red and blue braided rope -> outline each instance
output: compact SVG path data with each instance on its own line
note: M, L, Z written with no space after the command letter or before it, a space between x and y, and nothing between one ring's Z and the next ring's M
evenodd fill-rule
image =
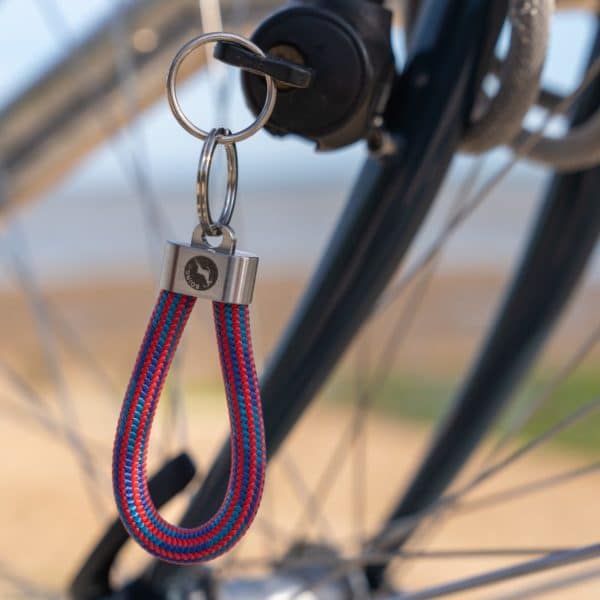
M258 509L264 484L266 464L265 438L259 390L251 343L248 306L217 303L213 305L219 351L228 404L231 429L231 472L226 495L219 509L211 520L193 529L186 529L170 524L160 516L150 497L147 482L146 460L152 424L164 382L181 336L196 300L188 296L162 291L147 329L123 404L116 434L113 457L113 486L117 507L122 521L128 532L145 550L164 561L181 564L197 563L214 559L228 551L240 540L251 524Z

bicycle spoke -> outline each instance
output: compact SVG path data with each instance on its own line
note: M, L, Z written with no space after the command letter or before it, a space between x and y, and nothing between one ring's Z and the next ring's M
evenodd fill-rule
M562 419L553 426L527 443L523 445L503 459L488 468L474 478L459 495L471 490L478 485L482 483L530 453L534 450L547 443L563 432L581 421L592 414L600 410L600 397L598 397L566 417Z
M545 491L552 488L595 473L600 471L600 460L585 466L567 470L566 472L549 477L540 479L524 485L514 487L507 490L479 498L471 501L459 503L456 508L461 512L470 512L484 509L524 497L541 491Z
M395 355L401 341L405 336L414 319L428 288L437 267L437 261L443 249L443 243L435 252L431 253L427 259L420 264L413 277L422 276L421 281L407 305L406 313L397 321L387 346L381 355L380 366L378 370L377 379L387 379L393 360L387 358L390 354ZM481 175L485 162L485 157L474 161L465 179L459 187L450 205L450 209L445 221L445 228L450 225L462 209L463 205L472 193ZM404 288L396 290L393 294L396 299Z
M367 474L368 467L367 446L367 421L368 416L367 405L367 395L366 391L367 383L364 376L363 370L368 368L370 348L368 344L359 344L356 354L355 379L356 399L355 403L356 419L360 424L360 431L352 449L353 459L351 463L351 490L352 516L354 532L354 537L361 545L366 537L366 520L368 512L367 501L368 503L367 490L368 483Z
M66 349L70 350L74 358L79 361L96 381L99 387L103 388L111 397L115 394L116 387L111 378L96 359L93 354L64 317L50 301L47 297L43 295L39 287L36 291L40 302L43 303L45 315L54 335L64 343ZM7 373L8 366L4 364L0 364L0 370L3 370L5 375L15 382L14 373L10 374ZM28 386L22 379L18 384L23 390ZM27 394L31 400L32 394Z
M77 332L50 302L46 299L47 310L49 318L55 331L57 337L61 339L66 349L70 350L73 356L89 373L96 382L99 388L103 389L108 396L112 398L116 397L118 392L117 387L111 376L105 371L103 367L80 337Z
M77 359L86 369L90 375L96 382L99 387L104 389L109 397L114 397L116 390L116 386L109 374L105 371L100 363L95 358L93 354L60 312L53 306L48 298L42 295L41 290L38 290L44 305L48 320L52 328L53 334L63 342L66 349L71 351L73 358ZM14 373L8 374L8 366L0 362L0 368L8 378L16 382L14 378ZM17 385L22 388L29 387L22 378ZM32 398L31 394L25 394Z
M213 95L213 101L212 103L216 110L215 119L216 123L225 124L228 120L231 103L231 97L228 86L229 80L228 74L224 65L215 59L210 47L206 47L205 51L206 55L206 62ZM223 31L223 19L219 0L198 0L202 26L202 30L206 33L210 32Z
M394 326L390 337L381 354L380 362L371 378L372 382L370 387L357 387L357 395L353 427L348 444L357 448L363 443L366 432L366 419L376 400L377 395L384 387L391 373L392 364L402 342L408 334L431 282L437 265L433 262L422 273L421 278L416 282L413 290L407 300L402 314ZM356 538L361 545L365 542L365 535Z
M117 61L119 72L119 89L127 115L126 140L128 146L129 178L140 205L144 219L148 248L148 257L153 273L157 262L161 260L162 250L162 244L165 238L170 235L170 228L146 166L149 162L147 145L142 130L135 124L140 112L132 50L128 37L128 28L122 17L122 13L118 13L113 22L113 32L114 46L117 52ZM121 1L121 7L125 4Z
M484 461L484 467L490 464L511 441L516 438L533 419L551 400L556 391L575 371L595 347L600 339L600 322L592 331L591 335L587 338L574 354L557 373L535 400L521 414L517 415L506 431L494 446Z
M595 544L577 549L552 553L542 558L533 560L488 572L477 576L469 577L418 591L398 595L396 600L425 600L447 596L511 580L525 576L543 572L560 567L591 560L600 556L600 544Z
M223 31L223 21L221 11L220 0L198 0L198 4L199 8L202 25L202 29L204 33ZM209 47L205 51L208 65L212 63L213 68L218 68L219 64L215 60Z
M400 347L401 343L407 335L422 304L423 299L432 281L437 265L437 257L435 256L426 264L424 264L419 274L420 279L415 282L414 290L408 298L403 314L397 321L392 329L390 337L381 354L378 368L372 377L377 383L376 390L380 391L389 377L393 365L393 361Z
M526 588L523 588L515 592L511 592L499 595L489 600L526 600L541 597L548 592L555 592L562 589L571 588L580 584L586 582L600 578L600 572L598 566L580 573L573 575L557 577L548 582L540 584L532 585Z
M401 557L408 560L415 560L426 559L435 560L458 559L472 559L487 558L491 559L508 557L523 556L533 556L568 551L564 548L560 548L541 547L539 548L496 548L435 550L427 551L404 551L367 555L358 559L361 564L374 564L388 560L395 557Z
M14 416L35 421L43 429L59 438L64 443L68 443L69 439L65 435L64 427L52 414L49 406L36 390L28 384L26 380L4 361L0 359L0 373L14 389L18 396L19 400L25 401L27 408L22 407L20 402L15 402L14 410L10 411ZM108 446L103 449L106 454L110 454L110 449ZM89 446L93 443L91 441L86 444Z
M317 526L322 538L325 539L333 534L333 528L321 508L324 503L322 498L318 493L319 484L317 484L315 492L311 492L310 487L305 483L297 466L287 453L282 453L280 458L284 472L295 490L296 494L303 503L304 509L297 523L302 522L301 526L297 524L292 530L295 536L300 536L305 524L305 520L312 517L313 521Z
M542 549L515 549L513 555L543 554L542 558L537 558L521 563L507 567L493 570L477 576L466 577L440 585L416 591L403 593L387 597L391 600L427 600L431 598L444 597L458 593L546 571L560 567L591 560L600 556L600 544L596 544L573 549L555 549L546 554ZM366 559L362 557L353 561L341 561L341 566L314 582L293 593L292 598L297 599L303 597L304 593L317 590L325 585L342 577L349 571L354 568L387 563L392 558L398 557L398 553L383 553L379 555L373 555ZM511 555L512 549L505 551L500 549L498 555L495 550L477 553L477 558L485 557L492 558L507 557ZM468 551L451 551L456 558L476 558L475 554ZM449 553L442 552L437 554L436 558L449 558ZM419 558L424 558L424 554L420 554Z
M430 561L451 560L471 560L508 558L537 556L569 551L571 549L550 547L528 548L505 548L447 549L424 551L405 551L364 553L356 556L339 557L335 556L327 557L301 557L288 559L276 562L284 564L286 568L290 569L315 566L333 568L340 568L336 573L337 578L347 570L353 568L386 563L392 559L399 558L408 561L426 560ZM242 559L227 566L227 569L247 569L264 566L272 562L270 557L263 556ZM318 585L322 585L324 581L320 581Z
M323 506L326 502L329 495L338 479L342 465L347 457L347 452L348 448L352 448L357 435L357 423L360 418L360 414L355 411L351 417L351 421L342 434L338 443L327 462L315 486L314 491L311 495L314 501L307 505L297 520L293 530L300 535L305 529L307 520L318 508L319 504Z
M8 382L12 385L22 398L24 398L30 406L40 410L48 410L47 404L26 380L18 374L16 370L9 365L4 360L0 360L0 372Z
M0 407L0 412L5 416L28 426L36 425L51 437L70 448L70 441L65 435L64 429L59 421L47 414L36 410L32 408L28 410L23 407L17 402L2 398L2 404ZM101 460L103 467L107 464L106 460L111 454L111 447L102 443L102 442L84 437L83 439L90 451L90 457L95 463L97 470L100 470L97 463ZM103 457L96 459L95 455L100 455Z
M5 417L30 425L33 423L62 442L65 442L63 429L57 421L46 413L35 409L35 407L28 407L29 410L23 407L18 403L12 403L3 397L0 410Z

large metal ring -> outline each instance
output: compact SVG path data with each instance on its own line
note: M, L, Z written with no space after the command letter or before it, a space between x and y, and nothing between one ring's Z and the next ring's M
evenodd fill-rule
M217 222L213 221L210 208L209 197L209 185L210 171L216 147L225 137L232 135L228 129L214 129L209 133L202 150L199 162L197 180L197 208L200 224L206 236L214 236L221 235L223 227L230 223L236 203L238 182L238 163L237 150L234 143L225 144L227 159L227 187L224 205L220 216Z
M197 126L186 117L179 103L176 90L177 76L182 63L189 54L203 45L221 41L240 45L264 58L265 54L258 46L249 40L237 34L220 32L204 34L193 39L181 48L171 63L167 79L167 95L169 104L174 116L184 129L194 136L203 140L208 139L209 133ZM218 143L230 144L242 141L250 137L262 129L272 115L277 99L277 89L273 78L265 74L266 86L266 97L264 107L254 122L248 127L238 132L219 137Z

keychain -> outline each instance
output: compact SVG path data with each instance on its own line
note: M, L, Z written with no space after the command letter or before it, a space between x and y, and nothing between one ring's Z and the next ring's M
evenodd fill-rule
M269 119L275 106L277 93L273 78L266 76L267 95L264 108L252 125L235 134L225 129L202 130L193 124L181 110L176 93L176 77L182 62L191 52L208 43L222 41L240 45L264 58L262 50L250 41L236 34L212 33L193 39L178 52L170 68L167 83L168 101L175 117L188 132L204 141L198 169L197 204L200 224L194 230L191 244L167 243L158 300L143 340L123 404L116 434L113 457L113 488L119 514L127 531L145 550L164 561L181 564L197 563L214 559L231 549L247 531L257 513L263 489L266 465L266 449L259 388L252 350L249 315L258 265L258 257L237 250L235 233L229 225L235 208L238 181L237 142L247 139L262 128ZM164 382L189 316L198 298L212 300L217 342L228 405L231 431L231 470L226 495L216 514L207 522L195 528L187 529L170 524L160 516L149 495L147 480L146 460L152 423ZM224 207L218 221L213 221L208 198L209 176L214 153L218 144L224 144L227 156L227 190ZM219 246L211 246L209 238L222 237Z

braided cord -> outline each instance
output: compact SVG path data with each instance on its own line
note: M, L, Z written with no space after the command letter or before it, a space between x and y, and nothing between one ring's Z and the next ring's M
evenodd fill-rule
M113 484L116 503L122 522L131 536L148 552L164 561L181 564L197 563L214 559L231 549L242 537L252 522L258 509L263 488L266 464L265 438L257 376L254 364L250 334L248 306L214 303L214 317L221 364L227 397L231 430L231 472L226 495L217 513L207 522L191 530L172 525L162 518L151 500L148 489L146 463L151 428L163 385L182 333L195 303L195 298L162 290L159 297L144 338L121 410L113 452Z

